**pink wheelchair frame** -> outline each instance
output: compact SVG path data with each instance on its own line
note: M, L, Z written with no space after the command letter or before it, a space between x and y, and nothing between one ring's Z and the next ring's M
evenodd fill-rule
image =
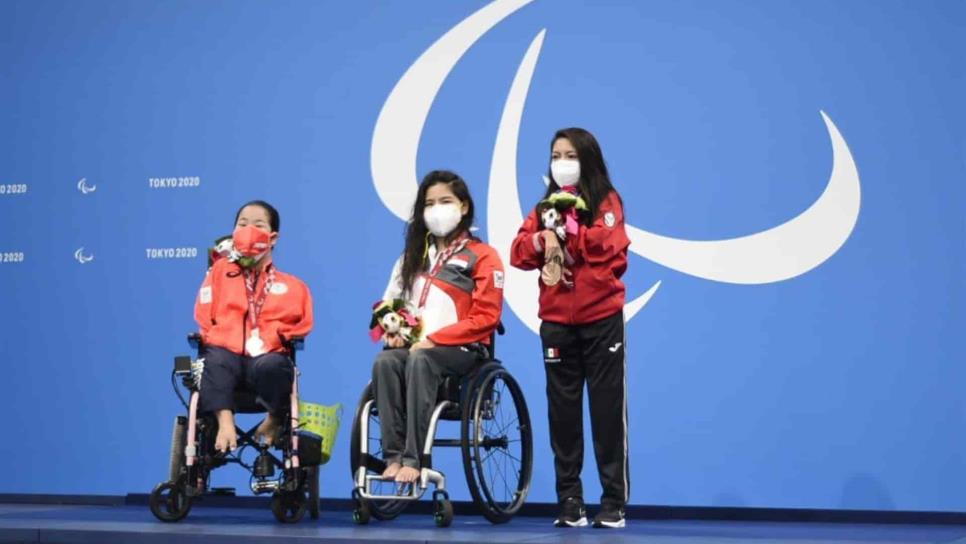
M300 338L284 339L288 355L294 366L293 383L286 423L272 446L281 451L281 457L272 454L269 447L258 443L254 437L257 425L246 431L236 426L238 449L228 453L215 452L213 442L217 424L212 414L199 414L200 380L199 368L203 368L203 347L200 335L194 334L188 336L189 344L197 350L198 358L193 360L188 356L176 357L171 383L188 414L176 417L173 431L169 479L156 485L149 498L149 505L153 514L161 521L176 522L187 516L193 503L210 494L233 494L233 490L209 489L210 471L227 464L239 464L251 473L250 488L255 495L272 493L271 508L277 520L284 523L297 523L307 510L313 520L319 517L319 452L322 444L317 439L299 436L299 371L295 363L295 353L303 348L304 340ZM263 413L264 409L256 406L252 391L236 390L236 411L240 413ZM244 461L241 454L250 448L259 453L252 463ZM190 392L188 401L182 394L182 387ZM276 468L281 472L275 477Z

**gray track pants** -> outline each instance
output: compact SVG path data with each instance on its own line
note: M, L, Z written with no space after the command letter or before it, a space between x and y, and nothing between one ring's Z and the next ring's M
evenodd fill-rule
M375 359L372 372L372 385L380 420L383 456L386 463L399 462L408 467L420 468L420 457L425 441L431 416L436 404L438 390L445 376L462 376L473 370L480 361L478 353L465 347L439 346L410 353L408 349L390 349L380 352Z

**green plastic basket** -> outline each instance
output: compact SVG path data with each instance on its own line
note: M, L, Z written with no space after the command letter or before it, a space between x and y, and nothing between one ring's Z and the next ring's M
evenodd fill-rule
M322 440L321 464L325 464L329 461L338 431L342 414L342 404L327 406L303 401L299 401L299 431L309 433L319 436Z

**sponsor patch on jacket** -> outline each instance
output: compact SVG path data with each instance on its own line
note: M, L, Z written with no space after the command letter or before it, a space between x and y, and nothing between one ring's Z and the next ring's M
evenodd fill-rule
M494 284L495 288L500 289L504 289L504 272L499 270L494 270L493 275Z
M205 286L200 289L199 296L199 302L202 304L210 304L212 301L212 290L211 286Z
M607 227L612 228L616 222L616 218L613 212L606 212L604 216L604 222Z
M270 292L275 295L285 295L288 291L288 287L286 283L280 282L274 282L270 288Z

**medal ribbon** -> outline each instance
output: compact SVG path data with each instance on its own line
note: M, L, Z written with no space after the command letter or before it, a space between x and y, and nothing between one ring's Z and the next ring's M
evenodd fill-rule
M268 294L275 280L275 272L273 264L269 264L266 270L267 277L263 289L256 294L256 290L257 274L250 270L245 270L244 273L250 320L252 329L258 328L258 318L266 300Z

